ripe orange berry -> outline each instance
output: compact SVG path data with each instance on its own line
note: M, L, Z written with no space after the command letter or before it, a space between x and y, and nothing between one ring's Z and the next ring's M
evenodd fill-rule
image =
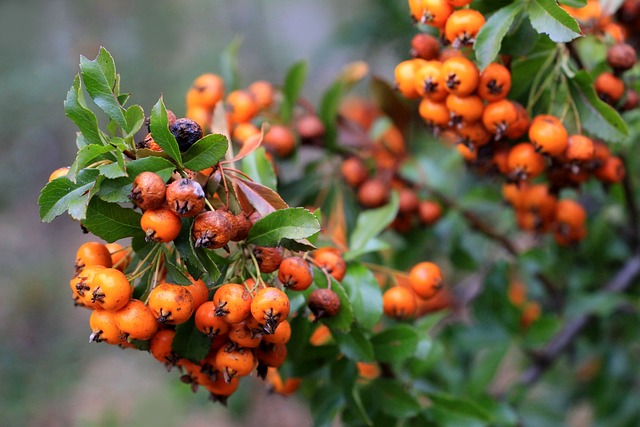
M128 303L132 295L132 288L126 276L121 271L114 268L105 268L96 272L92 281L92 287L91 298L92 302L97 302L104 310L115 311L121 309Z
M442 72L442 63L436 60L432 60L422 63L415 74L414 85L415 91L421 96L426 97L435 102L440 102L444 101L448 93L445 87L445 83Z
M456 147L457 151L461 154L465 161L472 163L476 162L478 157L478 151L473 144L464 145L466 144L457 144Z
M113 268L117 268L119 270L124 272L128 266L131 260L131 250L123 247L123 246L117 243L108 243L105 245L109 251L111 255Z
M302 291L307 289L313 282L313 271L309 263L302 258L297 256L294 256L283 259L278 270L278 278L285 288L295 291Z
M217 102L221 100L224 95L224 81L220 76L211 73L207 73L201 75L195 79L191 87L187 92L186 101L187 108L196 107L202 107L211 110Z
M594 83L595 89L598 95L603 101L613 105L617 103L623 96L625 92L625 84L621 79L609 72L603 72L595 79Z
M540 317L541 309L540 305L536 302L529 302L524 305L523 310L521 321L521 326L525 329L527 328Z
M249 121L257 114L259 107L257 102L249 92L245 90L234 90L227 95L226 100L226 106L229 116L230 121L235 124Z
M149 309L142 301L135 299L131 299L123 308L115 312L115 320L120 330L127 336L133 339L142 340L148 340L155 334L158 328L158 323L152 312Z
M193 307L194 311L196 310L204 303L209 299L209 290L205 282L201 279L195 280L191 277L192 284L185 287L189 292L192 296L193 300Z
M508 155L507 162L509 173L513 178L520 180L527 180L535 177L539 175L544 171L546 164L544 157L541 154L537 153L533 145L529 143L521 143L512 147Z
M528 135L531 142L538 152L556 157L563 153L567 147L568 143L568 133L560 120L554 116L550 115L538 115L533 120L529 129Z
M436 202L429 200L422 200L419 205L418 212L421 223L428 225L432 225L437 222L440 218L442 214L442 209L440 205Z
M626 173L624 164L620 158L616 156L608 156L602 163L600 167L595 170L595 176L601 181L605 183L612 184L618 183L622 181Z
M210 133L210 129L212 121L212 110L205 107L193 106L188 107L185 113L185 118L191 120L199 125L202 130L204 134Z
M235 346L227 346L222 348L216 353L215 362L217 367L221 371L226 382L230 382L232 378L237 376L239 377L249 375L256 365L256 359L251 349L242 348L238 348Z
M414 58L400 62L397 66L396 65L394 72L396 87L404 97L411 99L416 98L420 96L415 87L416 74L420 67L426 63L425 60L418 58Z
M239 284L227 283L218 288L214 294L213 301L215 308L215 315L223 318L228 323L232 324L241 322L251 315L251 304L252 296L244 286Z
M268 131L264 136L263 143L265 148L279 157L285 158L289 156L294 152L297 145L296 138L290 127L282 125L275 124L270 127Z
M365 208L375 208L384 205L388 200L390 192L388 186L379 178L369 178L362 183L358 190L357 195L358 202Z
M228 335L228 339L239 347L250 348L256 348L262 342L262 332L258 325L254 325L257 327L252 327L246 324L253 318L249 317L246 321L230 325Z
M55 179L61 177L63 177L67 175L70 169L69 165L66 167L62 167L55 170L51 173L48 179L48 183Z
M595 149L593 141L589 138L583 135L575 134L577 135L571 135L568 139L568 144L564 154L567 159L571 161L583 162L591 160L594 157Z
M465 145L472 146L476 149L491 142L492 136L480 122L469 123L461 122L457 130L460 143Z
M271 334L267 334L263 335L262 340L265 342L273 344L286 344L290 340L291 334L291 328L290 324L286 319L277 325L274 332Z
M443 102L435 102L428 98L423 98L419 105L419 113L427 125L436 129L446 129L449 125L450 117L450 113L445 103Z
M455 49L466 45L470 45L474 43L478 33L485 23L485 18L481 13L473 9L462 9L453 12L446 21L445 30L445 36Z
M415 295L410 289L400 286L395 286L385 291L383 295L383 311L387 316L392 317L398 320L408 319L414 316L416 312L417 306Z
M198 308L195 313L195 323L198 330L208 336L212 339L220 335L226 334L229 329L229 324L221 317L216 315L216 304L212 301L207 301Z
M517 307L523 306L526 301L526 294L527 290L525 284L519 281L511 281L508 286L508 298L511 304Z
M193 297L186 287L175 284L167 283L163 283L158 285L150 292L148 300L148 306L154 316L160 324L165 324L177 325L185 322L190 318L194 311L193 304Z
M442 72L445 83L446 89L449 93L453 93L460 96L466 96L470 95L476 90L480 78L478 69L472 61L464 57L460 56L447 59L442 65Z
M107 268L100 265L92 265L85 268L70 280L70 286L72 290L74 300L76 304L91 309L100 308L99 304L95 301L92 301L92 292L94 288L93 279L96 273L101 270Z
M439 266L431 262L420 262L411 268L409 272L409 283L414 292L422 299L428 299L437 293L443 286L443 278Z
M257 104L260 109L266 109L270 107L273 103L274 97L274 90L273 85L269 82L264 80L260 80L252 83L248 86L247 90L254 98Z
M512 82L511 74L507 68L500 64L496 63L491 63L482 71L477 91L479 96L483 99L489 102L494 102L505 98L510 90Z
M141 218L141 228L145 233L147 241L165 242L171 242L179 235L182 224L179 216L168 207L164 206L159 208L146 210Z
M480 97L474 95L462 97L455 94L449 94L446 99L445 105L449 111L450 117L449 125L454 126L460 126L463 122L468 123L472 123L481 119L483 115L484 105Z
M114 312L98 308L92 312L90 319L90 325L92 332L90 336L90 342L105 342L109 344L116 345L120 344L124 339L121 331L118 327L115 320Z
M517 113L517 117L516 121L510 124L506 129L505 134L508 138L512 140L516 140L520 138L526 134L529 128L530 124L529 118L528 114L526 110L522 105L517 102L512 102L512 104L515 108Z
M262 343L259 347L255 349L255 355L258 361L261 366L274 367L276 368L282 366L286 359L287 353L287 349L286 345L282 344L278 344Z
M105 267L112 267L112 259L109 251L105 244L98 242L86 242L79 247L76 254L75 269L76 275L87 266L98 265Z
M570 199L563 199L558 201L556 208L556 220L560 228L565 227L569 229L579 229L585 226L587 215L584 207L577 201Z
M417 21L438 28L443 28L445 25L447 20L454 10L447 0L423 0L422 3L423 10L421 18Z
M282 291L274 287L267 287L258 291L254 296L250 305L252 315L261 325L266 334L273 334L278 324L286 319L289 314L290 308L290 302L288 296Z
M233 140L241 144L243 144L252 136L260 134L260 129L250 122L243 122L235 125L233 129L232 136Z
M149 351L155 359L162 363L168 368L170 368L176 365L180 358L172 349L172 345L175 334L175 330L169 329L163 329L156 332L156 333L150 340L150 346Z
M341 172L344 179L349 185L353 187L357 187L361 185L368 177L368 171L366 166L363 160L356 156L352 156L344 160L341 166Z
M346 273L347 266L339 250L331 247L323 247L325 248L320 248L314 251L313 256L315 265L324 270L337 280L341 281Z
M484 126L490 133L494 134L496 141L500 139L518 122L519 116L518 110L515 103L507 99L503 99L498 101L490 103L486 105L483 113L482 122Z
M471 3L474 0L448 0L451 5L455 7L462 7L467 5Z

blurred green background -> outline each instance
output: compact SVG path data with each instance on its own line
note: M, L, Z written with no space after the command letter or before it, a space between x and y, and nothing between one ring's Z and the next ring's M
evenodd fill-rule
M40 224L36 198L52 170L72 163L76 151L74 126L65 116L62 103L77 71L80 54L92 59L104 45L115 58L124 91L133 93L132 100L148 112L162 93L166 104L179 115L184 113L184 96L193 78L204 72L219 72L220 53L236 36L242 40L238 59L243 86L258 78L280 83L290 63L306 58L311 68L304 94L314 103L343 66L350 61L366 59L374 73L390 79L398 59L406 57L412 30L404 2L350 0L302 1L220 1L206 0L174 1L1 0L0 5L0 144L0 254L0 426L95 426L310 425L310 418L301 402L272 395L248 380L239 395L231 399L231 412L208 403L204 392L192 396L187 386L178 382L178 372L168 373L146 353L89 343L88 311L73 307L68 289L76 248L91 237L83 234L79 226L64 215L50 224Z

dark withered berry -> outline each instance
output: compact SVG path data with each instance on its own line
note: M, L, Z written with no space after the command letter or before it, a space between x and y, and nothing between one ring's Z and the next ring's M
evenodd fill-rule
M307 305L314 315L316 320L323 318L332 317L336 316L339 312L340 308L340 300L337 294L333 291L327 288L321 288L313 291L310 295Z
M166 200L169 208L181 217L194 217L204 210L205 202L205 194L201 186L194 180L186 178L182 178L173 182L167 187L166 194Z
M244 240L247 238L253 224L252 223L247 215L243 212L242 212L235 216L234 234L231 239L231 240L236 242Z
M630 45L626 43L618 43L607 50L607 61L612 68L618 73L626 71L633 67L637 61L637 57L635 49Z
M174 121L169 127L169 129L176 139L179 147L180 151L186 151L197 141L203 137L203 133L202 129L198 123L190 119L185 118L181 118Z
M196 217L193 225L193 229L192 233L195 247L202 247L208 249L215 249L224 247L230 241L233 231L233 225L229 220L225 212L217 210L215 211L207 211L202 213Z
M132 190L129 197L134 204L143 210L159 208L165 201L166 186L164 181L160 176L152 172L146 171L139 174L134 180Z
M283 257L283 251L281 247L272 247L256 246L253 251L253 253L258 263L259 268L262 273L270 273L276 271L282 261Z
M637 108L640 102L640 97L637 91L633 90L634 89L629 89L626 94L625 101L622 107L623 112L624 111L628 111Z

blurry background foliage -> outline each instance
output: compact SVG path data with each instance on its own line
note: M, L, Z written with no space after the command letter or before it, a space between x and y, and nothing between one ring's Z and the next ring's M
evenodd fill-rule
M0 384L0 426L117 426L278 425L309 425L309 417L294 400L260 393L252 410L234 424L220 405L209 405L203 392L193 397L187 387L178 382L175 371L168 375L142 351L125 354L120 349L89 345L88 312L74 309L67 291L76 248L89 238L66 215L51 224L39 223L36 200L51 171L71 163L75 155L75 125L64 116L63 101L76 73L81 55L94 59L100 46L107 47L116 60L124 92L132 93L132 102L141 105L148 114L161 93L167 105L179 115L184 114L184 96L193 79L203 72L221 72L220 54L234 39L242 42L237 56L242 85L262 78L280 85L290 64L298 60L308 60L310 73L303 92L314 104L345 63L365 58L374 72L389 79L397 62L408 55L409 41L413 33L405 3L381 0L269 1L239 0L142 1L30 0L0 0L0 16L0 228ZM285 402L290 418L274 417ZM237 395L236 405L246 400Z

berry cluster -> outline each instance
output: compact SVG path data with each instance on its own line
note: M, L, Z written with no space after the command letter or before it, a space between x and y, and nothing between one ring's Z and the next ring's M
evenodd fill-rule
M541 233L552 232L558 244L570 244L581 240L586 234L584 208L576 201L568 198L558 199L560 191L565 188L577 188L592 176L606 184L618 183L624 178L625 168L620 158L612 154L606 144L585 135L578 129L573 132L568 131L564 117L544 112L531 117L532 103L527 108L508 97L512 81L509 57L502 57L502 63L494 62L481 71L472 59L472 50L464 48L474 44L476 36L486 21L481 13L469 8L455 9L467 5L470 1L420 0L409 2L412 16L416 22L437 28L443 36L442 42L451 44L446 49L440 50L441 41L429 34L419 34L414 37L411 50L414 58L399 63L394 71L397 88L406 98L421 99L417 110L427 125L446 140L453 142L468 164L483 173L499 174L505 179L504 194L515 210L518 224L522 229ZM615 74L604 72L594 80L595 89L602 99L622 109L635 108L632 91L623 99L625 86L618 76L636 63L635 51L628 45L618 42L609 49L608 61Z

